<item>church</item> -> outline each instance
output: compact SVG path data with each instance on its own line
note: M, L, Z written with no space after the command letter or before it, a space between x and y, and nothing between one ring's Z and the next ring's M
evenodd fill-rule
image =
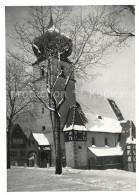
M61 149L62 167L66 166L79 169L109 169L114 168L135 171L135 146L135 127L132 121L125 120L116 104L113 100L107 100L107 106L115 113L116 118L107 117L100 114L96 115L92 115L88 118L85 113L83 108L77 100L76 97L75 86L76 80L73 73L69 81L66 92L66 99L60 110L61 119L60 123ZM13 125L11 133L10 148L11 165L17 166L42 167L46 167L55 166L55 137L52 124L50 111L46 109L40 101L33 101L32 108L37 115L35 119L28 115L21 114L22 120L17 124ZM53 50L53 55L51 59L53 78L56 78L60 69L62 72L59 77L54 89L57 94L57 100L63 91L61 89L64 84L71 71L71 63L68 58L72 52L72 41L58 30L53 24L52 16L51 18L47 32L33 40L32 48L38 60L32 64L34 78L33 83L36 88L40 91L44 101L48 102L48 99L44 92L46 91L46 74L44 70L48 65L49 52ZM58 39L61 43L60 47L61 51L61 55L59 57L57 51L54 51ZM132 150L132 155L127 154L127 148ZM128 161L130 162L128 166Z

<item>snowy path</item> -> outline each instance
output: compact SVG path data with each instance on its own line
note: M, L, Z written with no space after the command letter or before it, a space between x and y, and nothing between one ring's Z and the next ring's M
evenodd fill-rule
M136 175L135 173L119 170L113 169L115 170L84 170L65 168L63 170L63 174L59 176L54 174L54 168L45 169L37 168L13 168L9 170L8 169L7 190L8 192L17 191L17 192L24 191L124 191L135 191L136 179Z

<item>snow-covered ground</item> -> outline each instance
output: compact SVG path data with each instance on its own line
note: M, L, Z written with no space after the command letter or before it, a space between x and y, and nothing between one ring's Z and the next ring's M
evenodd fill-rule
M62 175L55 175L54 170L55 170L53 167L49 168L26 168L22 167L18 168L19 167L15 168L11 168L7 173L7 190L8 192L12 192L17 191L17 192L26 191L61 191L135 191L136 189L136 174L132 172L128 172L126 171L113 169L105 170L83 170L67 168L63 168L63 172Z

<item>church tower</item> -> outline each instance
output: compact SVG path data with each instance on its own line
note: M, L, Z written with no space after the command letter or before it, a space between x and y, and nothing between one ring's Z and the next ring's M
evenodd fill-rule
M56 79L60 71L63 72L58 79L54 89L55 94L55 98L59 101L63 95L62 93L66 80L69 75L71 71L72 65L68 58L72 52L72 41L61 33L53 24L52 13L50 19L47 31L43 34L33 40L32 48L37 58L37 61L33 63L33 67L34 85L37 90L45 102L48 102L48 97L46 87L46 72L43 70L47 70L48 63L50 62L51 69L52 75L52 80ZM41 104L39 100L34 103L34 108L37 112L36 127L35 125L36 131L44 133L48 140L51 145L51 164L54 165L55 157L54 136L51 123L50 116L50 111L45 108L43 104ZM76 104L75 95L75 81L73 73L68 84L66 92L66 99L60 110L61 120L61 147L63 160L65 157L65 143L63 129L65 125L68 111L71 106Z
M87 122L85 117L81 109L80 105L76 102L76 104L75 106L71 106L68 113L66 124L64 128L65 138L66 159L66 162L68 167L77 168L85 168L88 166L87 155L87 130L84 124Z

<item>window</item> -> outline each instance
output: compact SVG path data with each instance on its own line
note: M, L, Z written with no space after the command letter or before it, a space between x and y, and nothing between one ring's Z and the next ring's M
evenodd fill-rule
M119 135L118 138L118 142L120 142L121 135Z
M21 138L13 138L12 142L14 143L12 144L23 144L24 142L25 141Z
M44 69L43 71L44 66L42 66L41 71L41 76L44 76L45 72Z
M71 132L70 130L69 135L69 139L70 141L73 140L72 130Z
M105 145L109 145L107 143L107 138L105 138Z
M74 140L77 140L77 131L74 131Z
M25 151L23 150L20 151L20 156L25 156Z
M83 148L80 146L77 148L80 150Z
M93 136L92 139L92 145L95 145L95 140Z
M10 151L10 156L16 157L15 156L17 155L17 151Z
M75 131L69 131L65 132L65 141L86 141L87 137L87 133L82 131L77 131L73 130Z
M83 132L78 132L78 140L83 140Z
M65 141L69 141L69 133L67 132L65 132Z
M86 141L87 139L87 133L85 132L83 132L83 140Z
M42 114L44 114L44 108L42 108Z
M42 130L45 131L45 126L42 126Z
M61 69L63 73L64 71L64 66L61 66Z

